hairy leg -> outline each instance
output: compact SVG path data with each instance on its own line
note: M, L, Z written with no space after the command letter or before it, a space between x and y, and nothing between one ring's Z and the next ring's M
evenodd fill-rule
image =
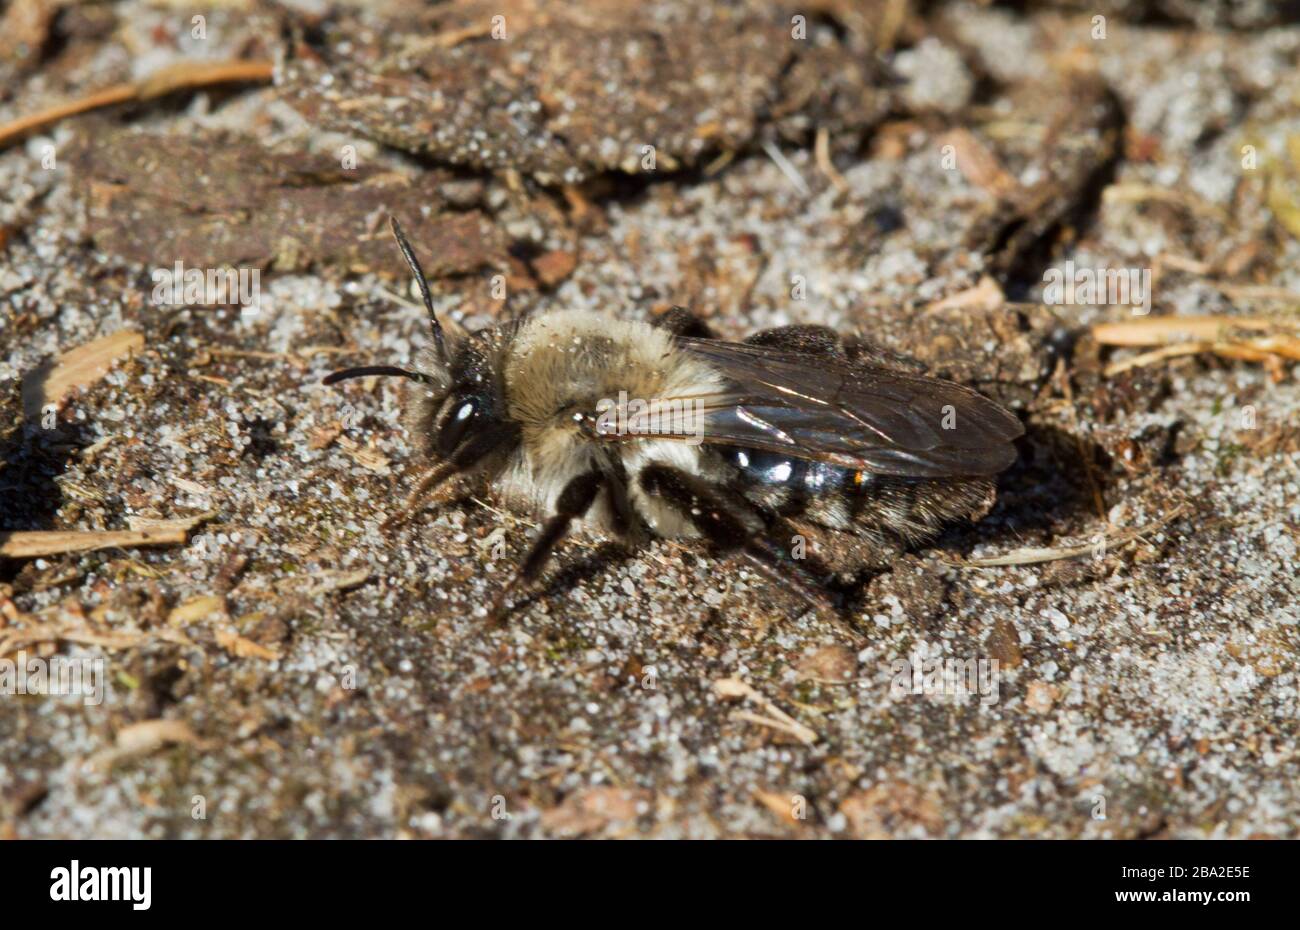
M736 552L776 585L794 590L813 609L835 615L836 611L828 595L813 579L804 577L803 569L781 559L780 553L764 538L755 532L739 501L732 501L700 479L676 468L661 464L652 464L640 471L639 480L646 492L669 504L693 524L700 533L720 552Z
M917 360L877 345L861 337L847 339L833 329L817 325L789 325L765 330L753 334L743 341L748 344L780 349L811 355L827 355L852 361L920 374L926 373L926 366Z
M687 308L679 306L673 306L652 321L654 326L667 330L676 336L711 339L715 337L711 329L705 321L692 311Z
M406 519L420 510L432 491L452 477L456 469L449 463L440 463L425 472L416 486L408 496L403 507L387 519L381 526L381 531L389 532Z
M489 617L491 622L498 623L505 617L507 596L520 584L528 584L534 581L560 541L565 537L573 521L582 517L591 506L607 478L599 472L592 471L575 477L563 489L556 500L556 513L550 517L542 527L529 552L510 580L501 590L494 601Z
M824 326L814 325L789 325L760 331L743 340L747 344L761 346L812 355L828 355L842 358L846 357L845 347L840 335L836 331Z
M489 429L473 437L461 446L451 458L434 466L425 473L405 503L404 508L385 522L381 529L387 532L405 519L415 515L424 505L435 490L446 481L463 477L483 461L487 461L504 446L508 446L518 433L518 428L512 424L508 424Z
M626 470L621 459L613 458L604 468L604 484L613 521L613 534L629 548L635 548L645 541L647 534L647 528L643 519L635 510L628 493L628 478Z

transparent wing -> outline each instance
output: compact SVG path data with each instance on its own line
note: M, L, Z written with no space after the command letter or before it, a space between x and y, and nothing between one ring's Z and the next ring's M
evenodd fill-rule
M683 338L677 344L724 374L729 386L724 391L694 398L703 408L703 441L785 453L795 458L818 460L881 474L918 477L984 476L999 473L1014 461L1016 454L1012 441L1024 433L1019 419L999 405L962 385L863 363L745 344Z

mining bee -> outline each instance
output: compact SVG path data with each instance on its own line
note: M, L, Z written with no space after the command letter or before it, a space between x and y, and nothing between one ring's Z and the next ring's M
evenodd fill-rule
M485 493L513 511L544 521L530 549L496 599L490 616L500 619L512 591L535 580L556 547L577 521L634 547L651 536L703 538L721 553L734 554L816 606L829 606L828 590L790 547L790 540L815 540L818 553L847 548L878 553L927 539L950 519L978 519L993 505L995 476L1014 462L1022 425L1011 412L965 386L926 376L865 343L850 344L828 328L804 325L764 330L739 343L718 340L688 311L676 307L651 324L580 310L544 313L474 332L444 329L435 313L423 271L395 217L391 227L427 308L433 344L418 351L414 367L370 366L335 371L324 383L371 375L396 375L412 381L405 423L429 467L403 512L413 515L424 500L448 501Z

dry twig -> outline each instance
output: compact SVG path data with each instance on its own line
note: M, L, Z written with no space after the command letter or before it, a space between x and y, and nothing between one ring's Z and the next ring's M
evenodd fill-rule
M713 681L713 689L718 696L725 699L745 699L750 700L766 712L766 716L742 710L733 711L732 718L758 724L785 732L806 745L814 745L819 738L817 733L788 715L767 698L747 683L735 678L726 678Z
M1196 317L1171 317L1167 316L1095 325L1091 334L1102 345L1128 347L1155 347L1153 351L1110 364L1103 372L1107 377L1172 358L1209 352L1228 359L1262 362L1281 359L1300 360L1300 326L1286 321L1257 317L1202 316Z
M0 557L17 558L30 558L119 547L135 547L184 544L187 540L192 521L178 521L177 525L171 528L132 531L24 531L0 534Z
M130 102L143 102L175 92L232 83L255 82L269 82L273 76L273 63L268 61L226 61L222 62L184 62L164 67L140 81L119 84L85 97L26 116L0 127L0 149L32 133L48 128L69 117L98 109Z
M963 568L977 568L1028 565L1073 558L1094 553L1100 548L1104 551L1125 545L1172 522L1186 511L1186 505L1180 505L1171 512L1157 521L1140 527L1105 535L1100 542L1077 546L1058 548L1022 548L1001 556L948 563Z

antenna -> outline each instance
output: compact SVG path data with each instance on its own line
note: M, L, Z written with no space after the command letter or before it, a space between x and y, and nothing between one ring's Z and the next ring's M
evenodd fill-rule
M440 360L445 366L448 361L443 331L434 311L428 284L422 269L396 217L390 214L390 224L401 251L417 282L429 319L433 337Z
M435 384L434 380L428 376L420 372L411 371L397 367L380 365L382 366L365 366L336 371L325 377L322 383L328 385L344 380L361 377L378 375L383 376L399 376L427 384Z

